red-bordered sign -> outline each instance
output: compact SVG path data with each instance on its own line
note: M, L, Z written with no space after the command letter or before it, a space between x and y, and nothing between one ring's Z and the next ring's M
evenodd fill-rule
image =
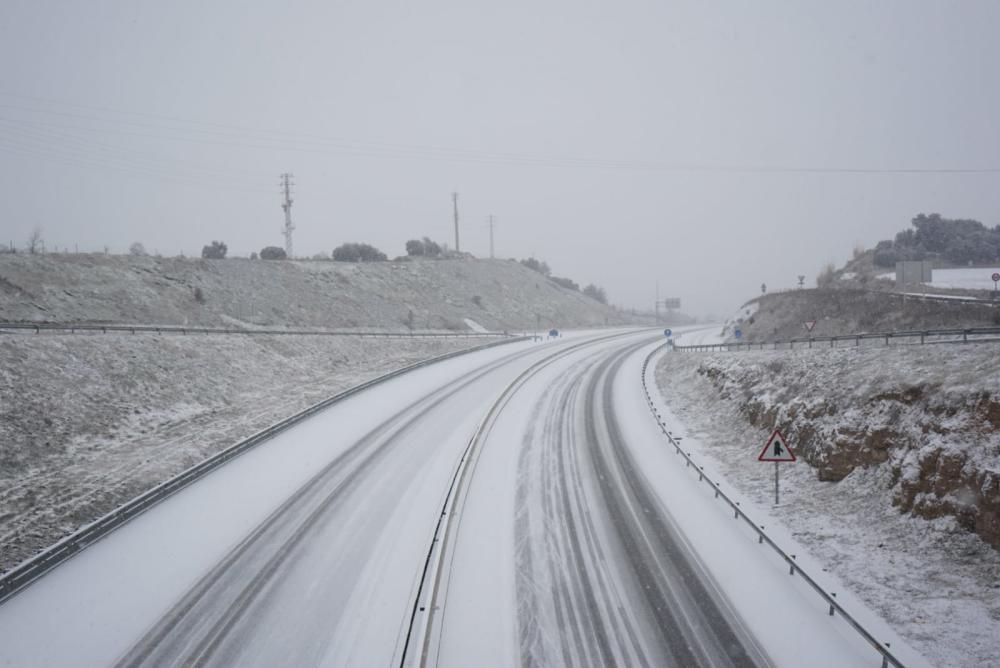
M758 456L758 461L771 462L795 462L796 458L792 449L788 446L786 438L781 434L780 430L776 429L775 430Z

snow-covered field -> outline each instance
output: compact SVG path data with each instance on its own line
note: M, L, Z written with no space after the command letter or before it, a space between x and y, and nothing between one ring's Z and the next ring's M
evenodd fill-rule
M435 330L461 331L475 328L466 319L492 331L522 328L600 326L624 322L623 314L576 291L565 289L519 263L505 260L467 260L354 263L322 261L254 261L239 258L220 260L92 255L0 255L0 320L19 321L105 322L240 327L287 327L336 329Z
M52 335L0 335L0 566L6 569L125 501L258 430L342 390L393 369L437 354L482 344L482 339L386 339L310 336L205 336L102 334Z
M1000 448L996 430L977 409L984 397L1000 397L997 349L992 343L974 346L920 346L903 349L817 350L715 354L672 352L663 356L656 375L674 430L748 501L767 509L811 555L818 565L871 607L936 665L962 666L998 665L1000 652L1000 554L947 513L933 521L902 513L893 505L907 484L916 485L927 473L930 492L916 495L915 505L925 504L928 512L971 503L975 496L933 492L947 480L948 467L934 468L959 453L967 474L996 475L1000 470ZM781 506L773 507L773 467L755 461L769 434L768 418L787 431L793 448L808 440L814 447L840 439L855 442L890 429L892 443L881 465L870 461L884 456L875 451L863 453L871 465L838 470L847 476L838 482L823 482L804 458L781 469ZM748 411L758 415L758 426L750 426ZM821 467L845 464L820 459Z

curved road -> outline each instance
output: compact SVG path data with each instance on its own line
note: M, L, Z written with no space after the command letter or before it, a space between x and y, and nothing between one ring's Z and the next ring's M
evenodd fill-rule
M579 334L543 344L513 344L420 369L346 400L212 473L73 558L0 607L0 665L239 666L398 666L404 654L411 665L736 666L770 665L771 660L679 528L623 428L621 383L640 384L633 367L657 339L643 332ZM423 565L447 490L470 437L507 387L526 372L474 446L450 522L439 593L415 626L422 630L410 641L428 652L405 648Z

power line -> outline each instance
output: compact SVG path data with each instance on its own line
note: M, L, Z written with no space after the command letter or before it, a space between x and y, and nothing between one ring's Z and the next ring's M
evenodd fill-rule
M245 189L253 184L240 176L235 176L220 168L208 167L189 161L168 159L108 143L80 137L65 132L18 126L4 118L0 118L0 137L17 144L27 151L36 150L40 153L51 153L91 160L98 159L110 162L109 166L130 169L152 170L167 172L173 177L196 179L201 182L212 181L225 187L234 187ZM262 178L257 188L260 192L266 187ZM177 174L177 169L183 173Z
M36 146L5 137L0 137L0 144L5 145L5 151L33 158L38 158L60 164L77 167L107 169L124 173L129 176L153 178L158 181L205 188L234 190L250 193L260 193L262 189L255 189L236 186L228 184L210 184L203 179L195 180L181 176L154 171L134 166L130 166L82 156L73 153L50 148Z
M61 104L87 110L148 118L215 129L164 127L147 122L125 121L41 108L0 103L0 108L4 108L81 119L93 122L132 126L146 131L146 133L113 128L77 128L86 131L114 132L177 141L240 146L247 148L355 155L365 157L413 158L505 165L524 165L554 167L576 167L688 173L860 175L981 174L1000 174L1000 167L893 167L742 164L673 163L645 160L573 157L563 155L495 152L449 147L352 141L317 135L265 130L175 118L66 103L46 101L47 104ZM156 136L147 133L163 131L208 135L231 141L220 141L194 136ZM39 100L0 92L9 97Z

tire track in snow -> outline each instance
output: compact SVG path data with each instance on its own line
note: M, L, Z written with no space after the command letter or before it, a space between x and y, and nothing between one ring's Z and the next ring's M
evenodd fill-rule
M506 356L472 372L404 408L366 435L327 465L276 510L207 574L116 663L119 668L152 665L173 665L196 666L232 662L225 657L236 652L242 635L253 628L255 608L266 606L268 593L278 586L309 539L344 496L363 481L366 473L405 441L407 432L435 408L485 376L516 359L532 354L535 350L526 350Z
M614 419L612 382L627 357L646 342L586 356L561 373L552 383L544 399L535 406L522 441L515 498L515 579L521 664L528 666L555 665L593 666L629 665L650 666L766 666L768 661L742 629L742 625L689 549L633 462Z
M524 437L518 464L518 487L516 495L516 559L522 665L651 665L626 617L618 584L614 581L592 519L573 435L582 386L587 368L593 365L593 355L568 368L556 379L546 400L537 405L529 425L540 425L540 431L531 426Z

